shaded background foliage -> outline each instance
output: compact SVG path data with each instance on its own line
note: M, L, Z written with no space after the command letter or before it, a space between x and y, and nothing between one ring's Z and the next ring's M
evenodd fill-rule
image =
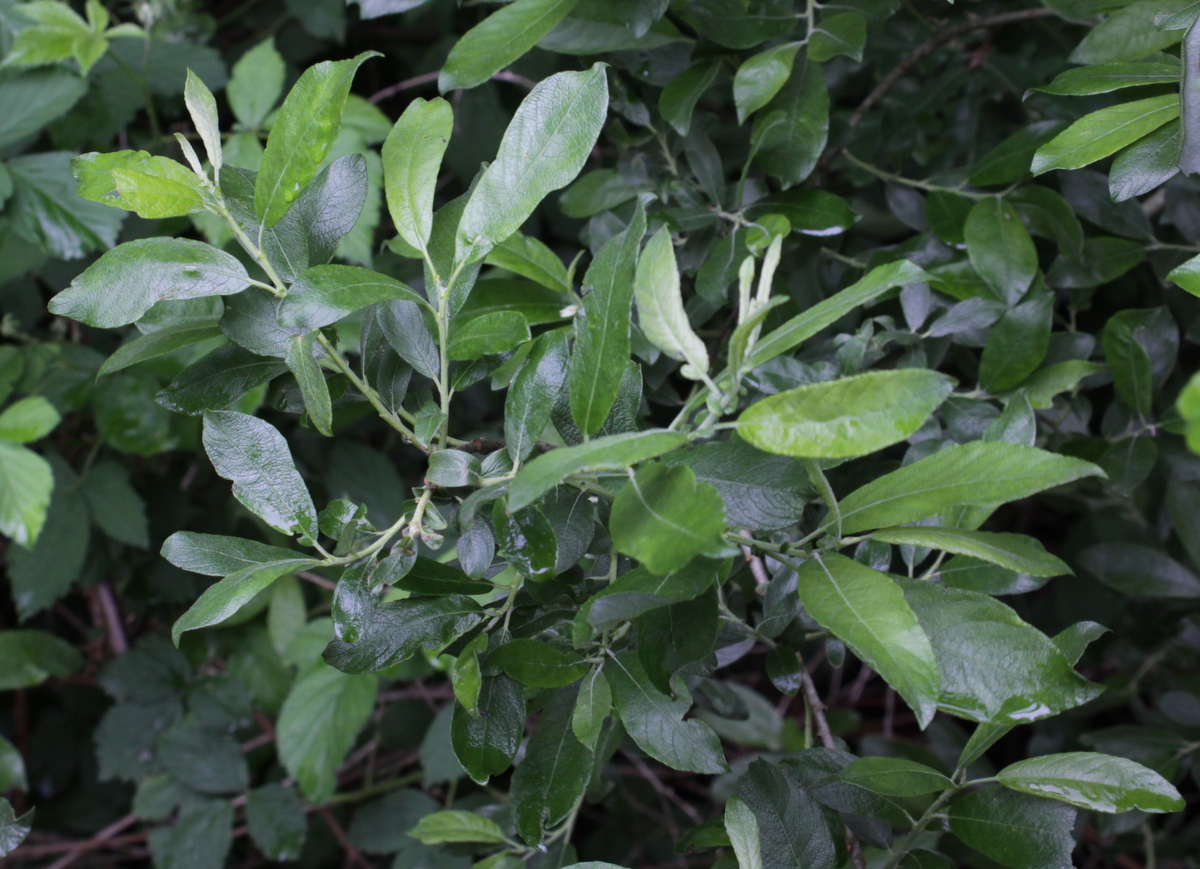
M383 203L380 145L413 96L434 97L441 76L455 124L436 186L439 206L466 192L530 87L554 73L609 62L609 119L579 181L545 199L521 229L557 256L492 256L468 309L518 309L536 333L567 324L573 286L604 243L631 222L640 195L651 223L672 229L691 324L717 359L736 328L736 272L747 251L763 257L773 236L785 238L764 334L880 266L906 259L928 272L748 374L743 402L875 368L934 368L957 379L957 389L903 444L827 471L839 495L948 445L1003 440L1092 461L1108 474L1000 507L987 528L1033 535L1076 572L1055 579L977 566L943 582L996 595L1049 637L1085 621L1110 629L1082 653L1078 672L1107 690L1095 700L1003 735L974 768L980 778L1026 757L1089 750L1136 760L1173 781L1190 804L1200 718L1195 601L1200 595L1200 461L1186 449L1177 398L1196 365L1200 309L1186 262L1200 250L1200 208L1195 182L1174 168L1189 155L1186 123L1174 122L1182 29L1158 29L1154 15L1189 11L1187 2L907 3L884 1L581 2L536 46L483 73L450 53L496 6L390 0L194 4L152 1L82 9L59 63L22 67L32 4L0 2L0 138L4 213L0 220L1 393L31 418L1 433L7 492L36 489L19 442L46 458L55 486L35 546L6 542L7 597L0 607L0 784L18 811L37 806L33 832L13 858L21 865L247 866L290 857L305 865L468 866L498 845L489 826L465 844L417 843L406 831L438 808L466 809L511 828L507 758L485 788L466 778L450 744L453 658L421 654L366 682L339 681L317 665L330 636L336 570L308 570L278 582L218 628L167 639L172 625L209 584L157 555L164 540L179 529L285 544L284 538L238 504L201 449L201 424L174 378L224 341L218 330L170 353L96 377L128 337L178 323L178 311L142 318L128 336L47 314L46 303L116 242L184 235L236 250L226 227L208 215L146 219L76 195L71 157L129 148L182 159L175 131L200 144L182 100L188 68L218 94L227 166L255 169L278 102L299 73L314 62L382 51L359 70L331 158L362 154L367 203L336 257L420 287L422 267L394 237ZM956 769L970 726L941 714L927 728L877 675L809 619L793 621L787 566L746 552L735 559L723 598L729 616L710 640L723 667L690 688L734 771L713 776L667 769L614 729L606 730L578 817L531 866L600 859L629 866L736 864L725 831L740 781L806 793L772 766L751 764L821 744L822 726L859 756L909 760L946 774ZM382 529L411 511L430 463L331 377L333 439L315 432L283 366L235 404L280 428L318 505L346 498ZM1060 866L1073 838L1077 866L1194 866L1199 836L1194 813L1079 812L1047 802L1030 823L1046 851L980 853L935 824L905 865ZM742 464L714 468L731 524L777 546L798 540L822 518L821 494L794 460L756 452ZM631 346L644 389L624 403L641 428L671 425L693 388L676 361L636 329ZM491 454L506 431L507 354L492 355L454 405L450 434ZM813 815L838 809L875 866L887 862L880 847L904 821L826 796ZM287 703L303 718L327 717L298 791L282 761ZM799 698L760 637L781 638L789 622L827 712ZM860 563L913 576L934 565L928 549L898 538L848 550ZM1136 62L1133 92L1055 77L1073 65ZM438 553L463 552L453 495L434 502L449 521ZM1110 107L1144 135L1106 146ZM559 407L540 438L571 442L571 409ZM561 720L564 701L531 691L530 710ZM336 324L341 347L357 348L362 325L354 315ZM607 572L606 530L578 545ZM414 375L407 406L416 412L433 391ZM1054 137L1087 116L1082 146ZM19 540L31 525L5 515L4 533ZM930 803L918 790L902 807L919 815ZM452 647L460 662L486 650Z

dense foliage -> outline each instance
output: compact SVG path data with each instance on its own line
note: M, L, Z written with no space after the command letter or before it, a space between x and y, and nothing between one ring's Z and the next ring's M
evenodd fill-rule
M1200 2L1130 0L515 0L502 6L435 0L139 0L123 3L0 0L0 519L7 590L0 614L0 848L15 866L392 866L401 869L718 866L722 869L1197 868L1200 726L1200 402L1200 220Z

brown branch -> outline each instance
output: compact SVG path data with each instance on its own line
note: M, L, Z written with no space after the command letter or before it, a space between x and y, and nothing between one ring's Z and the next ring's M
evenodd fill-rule
M309 571L300 571L295 575L299 578L326 589L331 590L336 589L336 583Z
M97 586L96 593L106 626L109 642L114 654L119 655L127 650L128 644L124 629L122 616L114 595L112 586L110 582L104 581Z
M749 545L742 545L741 548L756 582L756 591L760 594L765 594L766 588L770 582L770 578L761 559L754 553ZM740 536L753 540L753 536L748 529L741 529Z
M358 865L366 869L374 869L373 864L365 858L361 852L350 842L344 830L332 813L328 808L322 807L317 812L332 832L339 845L345 853L347 863L351 865Z
M113 846L140 841L145 838L145 834L141 833L123 837L116 835L138 821L137 815L129 814L103 829L87 840L36 845L25 845L15 850L10 856L15 859L24 857L29 858L65 854L49 869L63 869L89 851L108 846Z
M382 89L369 97L368 102L376 104L403 91L436 82L440 75L440 71L433 71L401 81ZM504 70L491 75L492 80L516 84L531 90L538 83L523 76Z

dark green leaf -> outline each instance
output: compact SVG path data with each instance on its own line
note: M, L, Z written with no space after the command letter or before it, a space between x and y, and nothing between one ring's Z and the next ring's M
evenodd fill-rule
M1019 869L1060 869L1071 864L1071 854L1075 844L1071 834L1075 816L1074 809L1050 800L1018 794L999 787L989 787L957 797L948 810L950 828L963 842L1004 865Z
M571 690L557 691L539 719L536 729L527 746L524 759L517 767L513 777L511 792L517 829L524 840L532 845L541 844L545 830L558 824L570 814L582 798L592 772L592 752L577 739L572 730L572 714L576 700L576 692Z
M503 674L483 678L478 704L480 716L471 716L460 704L455 704L451 727L451 736L455 754L469 776L478 783L484 784L494 775L499 775L509 768L516 753L524 728L526 712L521 685Z

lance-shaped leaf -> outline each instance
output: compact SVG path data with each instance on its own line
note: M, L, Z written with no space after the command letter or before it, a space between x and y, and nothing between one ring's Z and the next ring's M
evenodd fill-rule
M172 626L172 639L178 645L181 635L185 632L221 623L236 613L244 605L278 579L320 564L319 560L301 557L294 557L283 560L247 566L233 573L206 589L200 597Z
M1037 539L1023 535L976 531L947 527L908 526L873 532L870 537L891 544L923 547L977 558L1029 576L1055 576L1073 573L1068 565L1046 551Z
M337 771L363 725L367 723L375 706L379 678L372 676L351 676L322 664L295 683L283 704L277 724L277 743L280 761L312 804L321 805L333 794L337 784Z
M206 152L218 178L223 164L222 146L218 113L216 102L212 93L206 85L190 68L186 78L184 95L187 108L198 133L205 147Z
M597 665L581 680L571 722L572 730L581 744L594 751L606 721L612 709L612 698L611 689L603 672L602 666Z
M408 834L425 844L466 843L502 844L508 841L502 828L493 820L471 812L458 810L448 810L435 812L425 815Z
M210 576L226 576L250 567L301 557L301 553L241 538L182 531L173 534L164 541L160 554L172 564L183 570Z
M485 264L499 267L525 277L561 294L569 294L573 289L566 266L557 254L541 241L533 237L516 232L494 248L485 260ZM527 285L521 284L522 289L528 290Z
M1034 91L1063 96L1077 96L1107 93L1123 88L1159 84L1174 84L1180 80L1181 65L1178 60L1167 55L1159 55L1161 59L1137 63L1105 63L1070 69L1060 74L1048 85L1031 89Z
M311 497L296 468L285 440L269 423L248 415L231 411L218 411L205 414L203 428L204 446L218 474L233 482L233 494L239 501L273 527L286 534L301 533L302 539L315 539L317 535L317 516Z
M479 315L453 327L450 335L448 351L450 359L458 361L473 361L483 356L508 352L530 339L531 335L527 319L517 312L510 310L500 310Z
M658 577L644 568L636 568L625 573L591 597L580 610L576 618L576 625L585 622L599 629L611 629L622 621L631 620L652 610L685 601L691 601L723 580L728 567L722 571L722 562L702 557L694 559L680 570Z
M318 265L301 272L278 307L278 323L286 329L313 330L332 324L365 307L385 300L404 299L427 307L428 303L408 286L392 278L365 268L342 265Z
M307 69L300 77L286 98L271 129L255 184L255 213L266 227L273 226L285 213L315 175L328 154L340 130L343 111L353 78L359 66L371 57L382 55L371 50L349 60L321 62Z
M739 124L743 123L747 117L768 103L786 83L792 71L795 55L801 44L793 42L774 47L761 52L744 61L739 67L734 77L733 91Z
M531 845L540 844L545 830L556 825L568 816L582 798L592 774L593 753L577 739L572 730L572 717L577 691L565 689L556 692L539 719L536 729L528 744L524 759L517 767L512 780L511 795L517 829L523 839Z
M997 774L996 779L1007 788L1036 796L1047 797L1082 808L1111 813L1120 813L1136 809L1145 812L1168 812L1183 811L1185 804L1176 788L1156 772L1131 760L1106 754L1086 752L1071 752L1032 758L1009 765Z
M107 252L73 280L70 286L50 301L49 310L56 315L68 317L98 328L113 328L135 322L157 302L239 293L250 284L244 267L236 258L199 241L168 238L146 238L125 243Z
M616 399L630 354L631 310L638 253L646 225L644 210L639 204L628 227L605 243L587 271L582 309L575 319L575 345L570 364L569 394L572 417L582 433L591 436L603 426Z
M689 363L682 373L692 379L700 379L707 374L709 365L708 353L704 344L693 330L683 306L678 268L669 231L664 225L649 241L638 262L635 277L635 292L640 325L647 338L670 357Z
M453 129L453 113L449 103L439 97L429 101L419 98L410 103L392 129L382 147L385 189L388 208L397 231L404 240L418 250L425 250L432 232L434 195L441 162Z
M1033 159L1032 171L1035 176L1056 169L1073 169L1080 168L1110 155L1180 116L1180 103L1177 95L1169 94L1120 104L1085 115L1049 142L1039 148Z
M993 507L1089 476L1104 476L1104 472L1092 463L1030 447L1000 442L975 441L965 444L952 446L877 479L853 492L840 502L842 532L848 533L903 524L938 515L946 515L963 506ZM825 520L826 527L835 523L833 517Z
M139 335L115 350L104 362L97 373L97 377L113 373L136 364L165 355L181 348L221 336L221 329L215 324L209 323L200 325L188 324L167 327L144 335Z
M300 389L307 415L315 428L324 436L332 436L332 406L330 394L323 372L314 355L315 341L312 334L294 336L289 341L285 358L285 363L295 378Z
M1000 197L989 197L976 203L969 213L964 229L964 235L972 265L998 298L1010 306L1016 304L1029 288L1037 271L1038 261L1036 249L1016 210Z
M884 795L901 797L914 796L943 791L955 786L946 776L923 764L901 758L870 756L854 760L841 771L840 777L845 781Z
M286 365L279 360L263 357L235 345L229 344L218 348L179 373L155 398L158 403L173 411L194 415L208 411L223 410L262 384L287 371ZM289 346L285 343L281 349L283 355Z
M471 192L457 227L455 260L468 264L484 256L497 244L516 232L547 194L567 185L578 174L599 136L607 114L608 91L604 64L596 64L588 71L556 73L538 84L521 104L505 132L494 162L489 165Z
M624 652L612 658L605 666L605 673L613 691L615 707L627 732L644 752L676 770L713 774L724 772L728 769L718 737L706 723L693 719L683 720L691 705L691 697L684 690L674 699L662 693L652 684L635 652Z
M801 600L813 618L826 627L887 681L913 709L921 726L926 726L934 715L941 686L934 650L911 608L905 601L903 592L890 577L844 556L832 553L806 562L799 571L798 590Z
M687 442L687 436L676 431L651 430L603 437L574 447L552 450L530 461L515 477L509 488L508 509L513 512L529 505L569 476L579 473L606 470L621 470L680 447Z
M54 483L53 472L46 460L36 453L22 446L0 441L0 532L22 546L30 547L35 544L44 525Z
M735 794L727 800L725 809L724 828L733 848L739 869L764 869L759 825L753 811Z
M521 462L533 452L536 442L549 423L554 404L567 378L568 348L569 331L561 329L546 333L538 338L524 364L514 379L505 401L504 427L507 451L514 462Z
M802 386L764 399L744 411L738 420L738 433L751 444L769 453L808 458L843 458L865 455L904 440L915 432L952 391L954 379L927 369L910 368L893 371L870 372L847 378Z
M977 721L999 724L1022 724L1057 714L1093 699L1104 689L1091 683L1073 671L1071 661L1051 639L1019 618L1011 608L983 593L945 587L917 580L897 579L905 597L932 642L941 676L940 707L955 715ZM1003 656L994 653L1003 648Z
M494 74L523 56L571 12L580 0L517 0L494 12L459 39L450 52L439 76L439 89L442 93L462 88L472 88L487 80Z

